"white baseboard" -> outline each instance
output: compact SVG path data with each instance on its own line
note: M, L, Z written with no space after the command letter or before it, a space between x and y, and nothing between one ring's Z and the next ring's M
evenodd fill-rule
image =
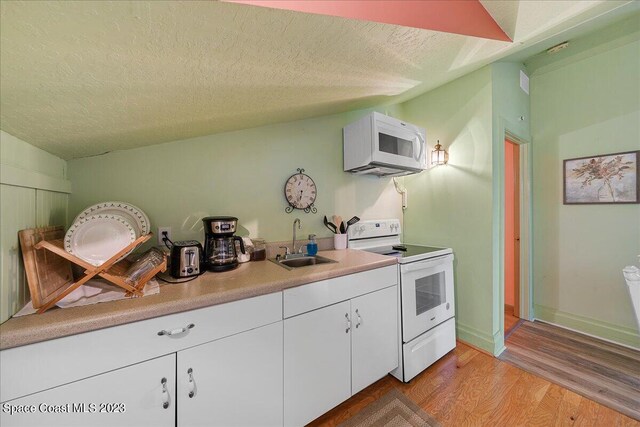
M586 317L564 312L548 307L540 305L535 305L534 310L536 320L589 336L636 350L640 349L640 335L633 329L619 326Z

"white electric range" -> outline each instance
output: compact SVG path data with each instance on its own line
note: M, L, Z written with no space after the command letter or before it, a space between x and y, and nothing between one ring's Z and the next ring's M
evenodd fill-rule
M361 221L348 229L348 248L398 257L400 318L399 325L399 367L391 373L401 381L407 382L454 348L456 344L453 265L453 252L451 248L445 248L414 245L403 245L400 238L401 228L399 219Z

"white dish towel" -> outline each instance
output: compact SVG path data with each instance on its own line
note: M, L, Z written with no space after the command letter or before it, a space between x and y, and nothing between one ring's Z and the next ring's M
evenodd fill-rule
M104 280L100 279L93 279L76 289L56 304L58 307L65 308L74 307L131 298L135 298L134 296L130 297L126 297L123 289ZM145 284L143 291L144 296L156 294L160 292L160 287L158 282L154 278ZM33 308L31 300L20 311L12 317L17 317L36 313L37 309Z

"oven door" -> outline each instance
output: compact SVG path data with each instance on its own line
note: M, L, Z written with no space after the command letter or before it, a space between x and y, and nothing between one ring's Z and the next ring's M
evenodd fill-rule
M454 317L455 309L454 304L453 255L449 254L441 257L401 265L402 328L403 342L406 343L446 320Z

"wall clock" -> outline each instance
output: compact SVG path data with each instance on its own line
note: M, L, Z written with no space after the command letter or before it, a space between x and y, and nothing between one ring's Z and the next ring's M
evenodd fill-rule
M286 213L290 213L295 209L303 210L306 213L317 213L317 209L314 205L317 195L317 188L313 179L304 173L304 169L298 168L298 172L287 179L284 189L285 197L289 205L285 209Z

